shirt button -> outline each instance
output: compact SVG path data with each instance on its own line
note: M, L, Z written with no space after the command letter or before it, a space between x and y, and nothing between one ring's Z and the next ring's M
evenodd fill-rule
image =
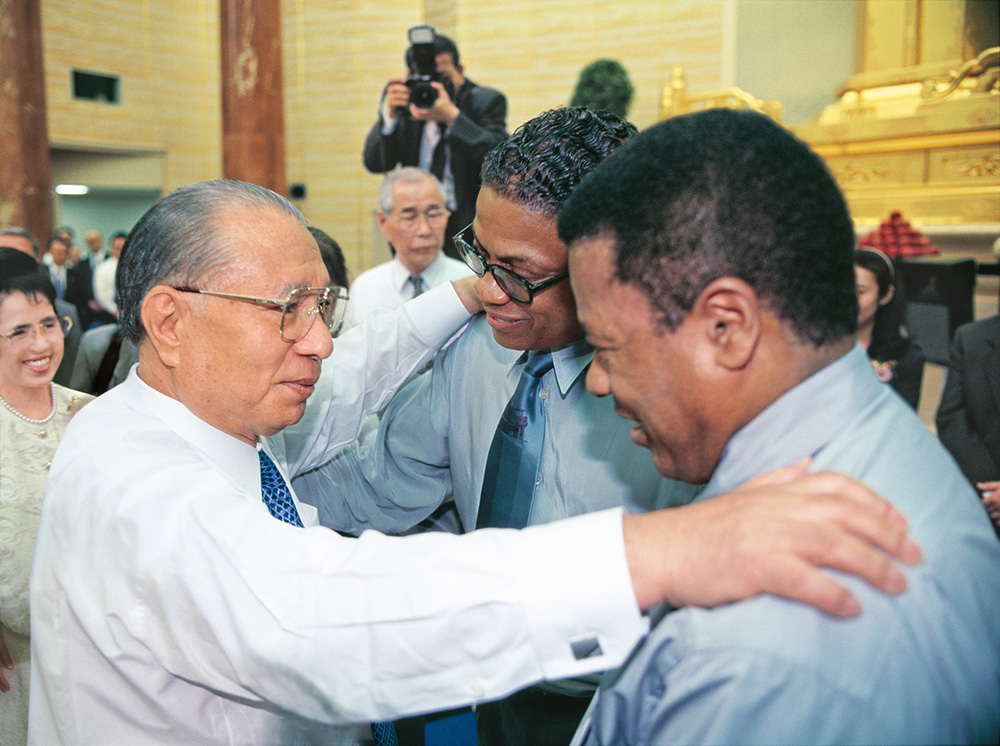
M546 400L549 396L549 390L547 389L541 389L539 392L539 396L542 400Z
M485 697L486 692L484 686L478 682L471 685L470 689L470 693L473 699L473 700L477 701Z

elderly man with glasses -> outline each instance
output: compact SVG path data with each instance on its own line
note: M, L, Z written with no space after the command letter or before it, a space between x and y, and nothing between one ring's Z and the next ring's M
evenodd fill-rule
M345 329L355 326L376 308L393 308L431 288L470 275L470 270L464 263L446 256L443 251L446 227L450 213L445 206L441 184L437 178L428 172L415 167L401 167L386 176L379 189L377 219L379 229L388 242L394 255L391 260L360 274L350 286L351 300L347 308L344 324Z
M125 335L139 346L139 361L127 380L92 403L70 424L52 464L40 524L31 585L33 655L29 743L203 744L354 743L371 732L351 725L495 697L543 678L585 674L619 664L647 626L641 610L659 602L715 604L767 590L797 592L844 616L859 612L849 593L807 564L828 564L859 573L882 589L899 591L903 575L876 547L909 562L918 552L884 502L864 489L842 499L797 499L772 486L712 500L708 510L686 508L633 517L611 511L530 530L392 538L372 532L353 540L317 525L315 510L299 502L286 483L292 473L318 465L356 436L364 417L382 407L396 385L421 366L477 305L468 280L431 290L397 310L370 315L363 329L338 337L336 363L321 375L321 361L330 355L345 296L342 288L331 287L318 248L299 212L280 196L255 185L220 181L191 185L166 196L136 223L118 269L121 322ZM764 524L753 520L762 499L798 529L775 544ZM551 546L559 546L572 562L552 562Z

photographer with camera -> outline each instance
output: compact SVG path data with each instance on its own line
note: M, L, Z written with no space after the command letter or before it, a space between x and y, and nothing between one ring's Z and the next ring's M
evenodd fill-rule
M410 77L390 79L383 91L379 116L366 137L363 158L365 168L374 173L387 173L399 165L420 167L433 173L444 184L446 205L451 212L445 235L450 238L472 221L480 183L479 173L484 155L507 136L506 125L507 102L504 94L494 89L480 86L465 77L458 50L453 40L426 25L410 28L406 61ZM455 248L446 240L445 251L454 257Z

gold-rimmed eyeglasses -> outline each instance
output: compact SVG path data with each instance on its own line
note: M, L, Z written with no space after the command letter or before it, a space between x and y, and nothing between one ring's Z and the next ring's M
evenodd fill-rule
M33 324L22 324L15 327L9 332L0 334L0 336L10 344L14 346L28 345L39 335L46 337L57 334L62 337L73 327L72 319L67 316L51 316Z
M317 317L322 318L324 324L332 335L338 333L342 324L347 301L349 297L345 287L332 285L321 288L303 287L293 289L285 300L263 298L210 291L183 286L172 288L180 292L199 294L245 302L281 310L280 333L283 340L292 343L297 342L307 335Z

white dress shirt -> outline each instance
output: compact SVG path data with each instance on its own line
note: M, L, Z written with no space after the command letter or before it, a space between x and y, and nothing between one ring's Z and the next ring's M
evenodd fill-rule
M114 257L109 257L98 264L93 273L93 288L95 300L106 310L111 313L117 313L115 279L118 259Z
M91 404L70 424L51 468L32 574L32 682L29 742L33 744L207 744L344 743L357 735L343 724L390 718L497 697L536 680L583 674L620 664L647 626L636 606L624 554L620 514L611 511L524 532L492 530L465 537L437 534L399 539L370 532L351 540L316 525L316 511L298 503L305 529L274 520L261 500L257 450L196 418L181 403L146 387L134 370L129 379ZM262 443L285 476L318 464L355 437L364 419L449 336L464 314L450 287L421 295L397 312L378 312L338 340L302 423Z
M395 308L413 297L414 288L409 281L411 273L396 256L390 261L379 265L359 275L351 285L343 328L347 329L355 326L376 308ZM471 270L465 263L451 258L440 252L437 257L420 276L425 290L472 274Z

